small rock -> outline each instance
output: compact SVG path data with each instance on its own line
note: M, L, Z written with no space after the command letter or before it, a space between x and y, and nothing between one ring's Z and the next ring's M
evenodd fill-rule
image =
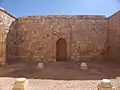
M26 78L18 78L17 77L16 82L25 82L26 80Z
M43 69L44 67L44 63L40 62L37 64L37 68L39 69Z
M88 67L87 63L83 62L81 62L80 69L85 70L89 69L88 68Z

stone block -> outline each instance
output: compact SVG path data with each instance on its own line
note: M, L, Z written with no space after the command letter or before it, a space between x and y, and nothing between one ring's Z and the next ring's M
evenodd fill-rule
M100 84L99 83L97 87L98 89L99 90L115 90L115 89L111 83L111 81L107 79L103 79Z
M40 62L37 64L37 68L41 70L44 69L44 63Z
M25 90L25 88L28 84L28 80L25 79L27 78L17 78L14 84L13 85L12 90Z
M88 70L88 66L87 63L83 62L81 62L80 67L80 69L84 70Z

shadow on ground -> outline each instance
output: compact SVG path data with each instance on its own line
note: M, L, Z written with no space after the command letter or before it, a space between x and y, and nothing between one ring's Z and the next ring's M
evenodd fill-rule
M69 61L61 62L44 62L45 67L43 68L45 69L41 70L37 69L37 63L39 62L31 61L20 61L13 63L10 64L5 66L5 67L0 68L0 76L3 77L26 77L32 79L44 79L61 80L100 80L105 78L110 79L115 79L116 77L120 77L120 67L119 65L108 62L102 61L97 61L91 60L93 61L87 61L89 70L85 71L82 71L79 66L77 62L73 61L67 62Z

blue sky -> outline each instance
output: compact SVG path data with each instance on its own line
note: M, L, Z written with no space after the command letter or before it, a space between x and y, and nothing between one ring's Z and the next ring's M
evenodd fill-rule
M109 16L116 12L116 11L120 10L120 0L3 0L2 5L1 3L1 7L2 7L12 14L17 17L24 16L30 16L47 15L62 15L60 14L65 15L102 15Z

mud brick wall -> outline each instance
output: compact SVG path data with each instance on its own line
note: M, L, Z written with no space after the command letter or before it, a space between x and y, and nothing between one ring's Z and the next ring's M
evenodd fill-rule
M75 60L79 58L79 56L86 55L91 55L96 54L96 56L99 56L100 55L102 51L106 49L106 44L108 36L107 21L107 19L103 16L25 16L27 17L22 17L13 22L10 28L10 32L8 33L7 42L7 58L11 60L15 59L34 60L44 59L45 60L56 60L56 43L60 38L64 38L67 44L67 59L73 59ZM95 53L99 52L98 53L98 54Z
M109 24L109 52L108 57L114 60L119 60L120 58L120 11L117 12L110 17L108 18Z

